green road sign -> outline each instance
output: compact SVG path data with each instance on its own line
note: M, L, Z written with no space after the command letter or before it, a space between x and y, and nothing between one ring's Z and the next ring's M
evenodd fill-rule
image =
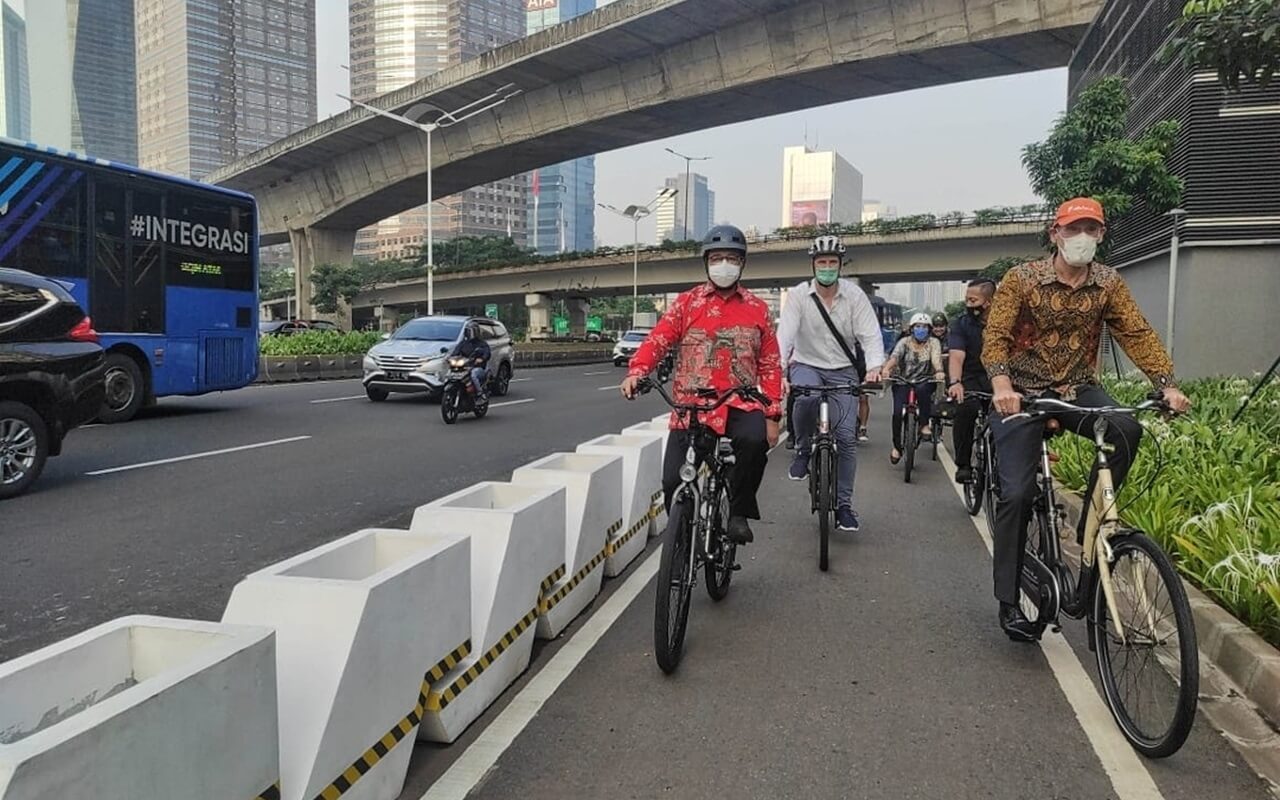
M486 304L485 309L485 316L496 320L498 316L498 304Z

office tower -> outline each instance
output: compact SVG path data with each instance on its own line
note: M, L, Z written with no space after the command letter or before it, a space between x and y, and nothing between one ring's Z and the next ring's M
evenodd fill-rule
M804 146L784 148L781 227L820 225L830 223L853 223L862 221L863 205L863 179L861 173L835 151L815 152Z

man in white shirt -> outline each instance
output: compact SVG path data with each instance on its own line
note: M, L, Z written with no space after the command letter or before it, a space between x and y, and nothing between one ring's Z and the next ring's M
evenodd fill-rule
M789 365L789 378L783 384L784 395L789 391L789 384L835 386L879 381L884 358L883 338L875 311L864 291L852 280L839 278L846 249L837 236L819 236L809 250L814 274L813 280L803 282L790 291L782 312L778 336L783 365ZM838 450L836 520L839 530L858 531L859 523L853 508L853 485L856 469L857 400L849 394L836 394L830 400ZM795 458L789 470L790 479L800 481L808 478L811 435L815 429L819 397L797 397L794 407L794 430L797 438ZM831 325L823 317L824 309Z

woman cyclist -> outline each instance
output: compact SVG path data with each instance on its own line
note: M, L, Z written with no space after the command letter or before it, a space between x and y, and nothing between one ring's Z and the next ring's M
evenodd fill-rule
M898 340L882 371L891 378L898 378L906 382L893 384L893 446L890 456L891 463L896 465L902 457L902 421L910 390L914 387L918 409L918 419L925 421L921 430L921 439L931 436L929 425L935 383L944 380L941 343L932 333L931 319L927 314L917 313L910 320L910 335Z

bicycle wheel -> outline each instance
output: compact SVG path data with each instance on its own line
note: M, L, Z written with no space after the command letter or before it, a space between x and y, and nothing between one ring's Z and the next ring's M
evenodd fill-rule
M993 526L1000 489L998 467L992 438L989 433L984 436L983 449L986 483L984 500L988 524Z
M931 435L930 439L932 448L931 451L931 460L935 462L938 461L938 451L941 438L941 432L942 422L941 418L935 418L931 425Z
M902 438L904 446L904 457L903 462L904 466L903 475L904 482L910 483L912 471L914 466L915 452L919 442L919 432L915 410L907 409L904 414Z
M1105 700L1122 732L1136 750L1149 758L1162 758L1174 754L1186 740L1193 724L1198 697L1199 667L1194 622L1183 585L1166 553L1143 532L1129 531L1110 538L1113 560L1110 565L1117 613L1126 633L1123 642L1117 630L1099 578L1094 587L1092 636Z
M692 575L689 568L693 533L693 515L692 500L682 498L670 507L657 580L654 627L656 661L665 674L671 674L677 667L681 658L692 589Z
M736 557L736 544L726 539L724 527L729 515L728 493L722 489L720 493L717 513L713 523L713 535L705 566L705 575L707 592L711 599L718 602L726 596L729 590Z
M1046 584L1053 579L1037 567L1040 556L1045 551L1044 540L1053 533L1042 508L1037 509L1028 525L1021 571L1019 604L1026 618L1034 625L1037 639L1056 617L1054 587Z
M973 443L969 465L970 471L970 478L962 484L966 510L971 516L975 516L980 512L987 487L985 444L981 437L977 437Z
M815 478L816 483L820 541L819 566L820 570L826 572L829 567L829 541L834 509L833 484L833 454L829 446L824 443L817 446L814 462L817 474Z

